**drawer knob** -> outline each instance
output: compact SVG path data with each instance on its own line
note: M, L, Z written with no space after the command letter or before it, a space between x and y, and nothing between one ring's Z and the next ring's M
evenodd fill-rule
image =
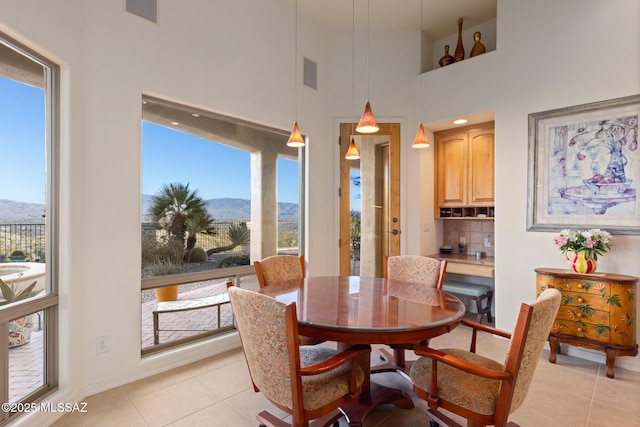
M581 283L576 286L580 289L581 289L585 286Z
M582 328L577 328L577 332L582 332Z
M577 317L579 318L583 317L583 314L581 313L577 313Z
M584 302L584 299L580 297L578 299L579 304L580 303Z

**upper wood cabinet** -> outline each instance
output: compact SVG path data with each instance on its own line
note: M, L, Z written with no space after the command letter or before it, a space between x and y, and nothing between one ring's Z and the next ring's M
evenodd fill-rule
M479 213L481 217L492 218L494 201L494 122L487 122L482 124L435 133L435 174L436 218L477 217Z

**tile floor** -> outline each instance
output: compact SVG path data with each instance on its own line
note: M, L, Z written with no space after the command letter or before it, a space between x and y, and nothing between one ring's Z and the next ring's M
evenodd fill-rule
M68 413L52 425L56 427L73 426L142 426L146 427L167 426L176 427L257 426L256 413L268 408L284 418L284 413L276 409L260 394L253 391L242 351L239 349L87 397L88 413ZM523 426L566 427L640 427L640 373L619 368L615 370L616 379L605 377L605 365L560 354L556 365L547 362L548 352L545 348L526 401L509 419ZM409 383L396 373L375 374L373 380L402 389L414 398L415 408L411 410L398 409L390 405L383 405L370 414L364 423L364 427L429 426L424 413L426 404L415 396ZM507 341L484 334L479 340L478 353L499 360L503 359L507 349ZM471 330L461 326L449 334L432 340L431 345L437 348L467 346ZM379 363L375 347L372 356L372 363ZM341 426L347 425L342 418Z

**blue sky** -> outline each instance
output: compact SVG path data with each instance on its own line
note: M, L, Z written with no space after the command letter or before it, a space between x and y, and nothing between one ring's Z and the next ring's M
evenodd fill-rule
M224 197L250 199L250 153L186 133L147 122L143 122L143 194L155 194L163 184L174 182L188 183L190 189L196 189L204 200ZM298 162L284 159L278 159L278 202L298 203Z
M250 153L215 143L202 138L150 123L143 122L143 171L142 194L153 194L164 184L174 182L189 183L191 189L197 189L203 199L220 198L224 197L250 199ZM45 103L43 90L0 77L0 151L3 161L0 170L0 198L22 202L45 203ZM298 203L298 162L280 159L278 163L278 198L280 202Z
M0 77L0 154L2 161L0 168L0 199L4 199L32 203L45 203L45 121L44 117L45 111L44 91L4 78Z

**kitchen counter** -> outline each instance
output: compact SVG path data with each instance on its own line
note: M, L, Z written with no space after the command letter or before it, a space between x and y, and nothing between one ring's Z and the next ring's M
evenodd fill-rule
M452 273L477 276L494 278L494 257L486 257L476 258L475 255L461 254L446 254L436 253L438 254L427 255L428 257L447 261L447 272Z

